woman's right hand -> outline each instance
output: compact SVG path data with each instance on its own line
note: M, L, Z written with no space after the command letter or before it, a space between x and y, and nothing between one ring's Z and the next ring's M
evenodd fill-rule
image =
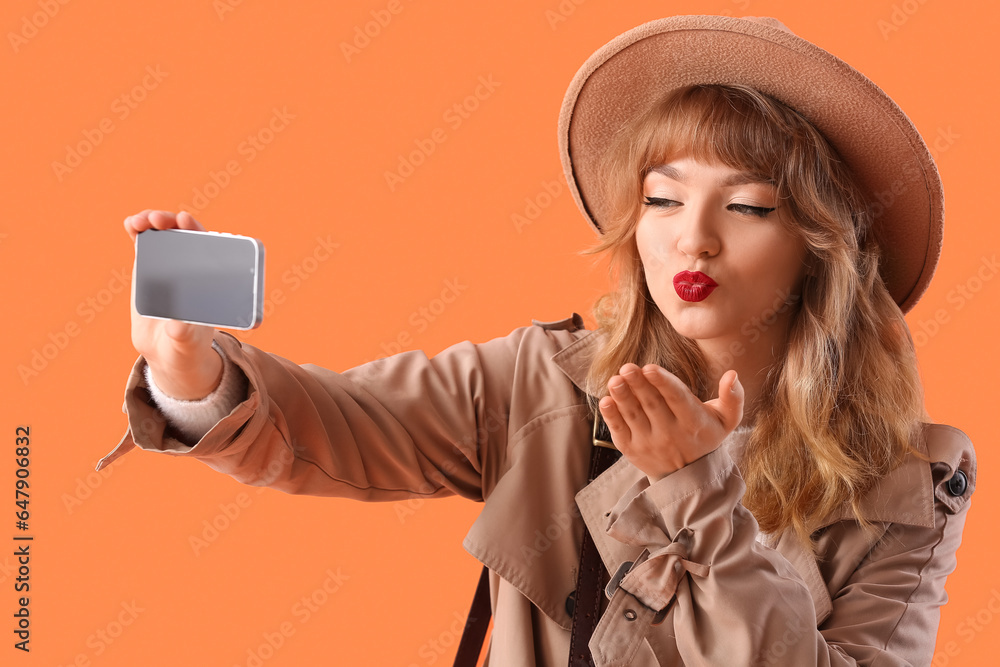
M221 379L223 365L221 356L211 347L216 328L179 321L144 317L136 312L133 300L131 307L131 335L133 346L144 358L149 366L157 386L169 396L183 400L197 400L205 397L217 388ZM123 224L133 243L138 234L148 229L180 229L206 231L204 227L185 211L175 214L164 211L146 209L140 213L127 217ZM133 266L133 281L136 274Z

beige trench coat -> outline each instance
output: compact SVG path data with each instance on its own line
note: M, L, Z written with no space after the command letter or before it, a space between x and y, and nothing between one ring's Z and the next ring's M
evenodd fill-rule
M485 504L462 545L488 568L494 625L487 662L491 667L562 667L568 663L571 619L566 602L574 588L584 521L610 575L625 561L638 561L609 600L590 644L598 665L879 665L929 665L932 655L947 576L953 571L976 474L974 450L966 434L950 426L925 423L919 448L928 454L930 463L912 457L869 494L864 505L866 518L878 527L875 535L865 535L845 512L829 518L818 534L818 560L788 534L759 541L756 520L741 504L744 486L735 462L747 430L734 430L719 449L654 484L624 458L586 485L591 447L591 423L581 384L602 333L585 330L578 314L564 320L527 326L479 345L464 340L431 358L412 350L337 373L312 365L300 366L219 332L216 341L249 378L248 397L192 447L184 445L153 404L143 377L144 359L137 359L127 383L124 407L129 427L118 446L98 463L98 470L133 448L195 458L243 483L292 493L382 501L459 495ZM672 601L663 623L651 625L653 613Z

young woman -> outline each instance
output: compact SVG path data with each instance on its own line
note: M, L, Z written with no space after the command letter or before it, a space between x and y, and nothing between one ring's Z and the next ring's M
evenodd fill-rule
M412 350L338 373L266 353L212 328L132 316L132 340L140 354L125 390L129 431L99 469L133 447L196 458L242 482L297 493L385 501L456 494L485 503L463 546L484 564L493 629L487 659L489 665L928 665L975 480L975 454L965 433L927 421L912 342L903 315L925 291L939 256L943 210L939 177L925 145L903 112L865 77L769 18L675 17L638 26L593 54L571 83L559 122L562 159L573 196L602 239L590 252L611 252L617 289L597 302L597 330L585 330L580 316L524 327L484 343L459 342L432 358ZM124 221L130 237L150 228L204 229L189 214L147 210Z

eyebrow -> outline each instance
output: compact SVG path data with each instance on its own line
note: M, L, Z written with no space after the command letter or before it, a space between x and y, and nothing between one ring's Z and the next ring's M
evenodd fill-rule
M723 179L720 183L720 187L728 187L746 184L761 184L774 185L773 181L769 179L762 179L747 172L734 172ZM680 171L668 164L664 164L651 168L650 171L655 172L682 183L684 182L684 178Z

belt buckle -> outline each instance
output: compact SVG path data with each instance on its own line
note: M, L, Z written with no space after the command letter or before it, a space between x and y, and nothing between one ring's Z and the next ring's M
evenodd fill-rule
M620 565L604 590L609 601L620 586L620 582L630 569L634 561L624 561ZM637 602L644 607L652 610L655 614L650 624L655 626L662 624L676 597L675 595L664 608L658 611L648 607L636 598Z
M634 561L625 561L620 564L617 570L611 578L605 589L605 594L610 601L618 588L622 579L631 567Z
M596 447L602 447L618 451L613 442L609 430L601 415L597 412L595 412L593 421L592 438L593 445Z

